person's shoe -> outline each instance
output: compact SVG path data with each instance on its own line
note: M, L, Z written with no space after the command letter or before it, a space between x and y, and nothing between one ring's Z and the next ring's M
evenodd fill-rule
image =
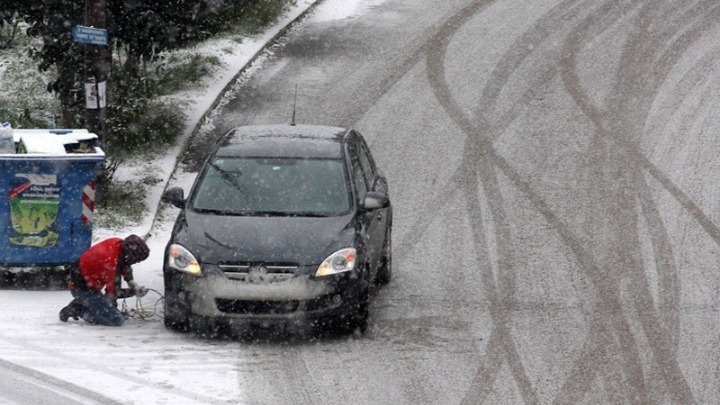
M73 309L68 305L60 310L59 315L60 320L63 322L67 322Z
M71 316L74 320L79 320L79 307L76 303L72 302L64 308L62 308L59 314L60 320L66 323Z

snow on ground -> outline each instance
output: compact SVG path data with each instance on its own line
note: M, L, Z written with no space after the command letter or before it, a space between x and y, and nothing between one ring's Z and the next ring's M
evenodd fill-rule
M340 2L336 1L337 7L324 7L317 13L312 16L313 20L318 21L323 21L343 19L353 17L363 13L363 12L384 2L386 0L347 0Z
M0 378L19 378L16 370L33 370L67 381L113 399L122 399L124 403L236 403L242 396L236 375L237 361L229 362L226 351L220 350L226 343L201 344L191 337L166 331L160 319L155 317L149 321L131 319L121 328L92 326L81 321L64 323L58 321L58 311L72 299L68 291L22 291L0 290L0 363ZM169 148L150 162L140 161L126 162L116 174L115 181L138 180L152 173L162 181L149 188L146 202L148 210L140 222L124 229L94 228L92 241L96 242L110 236L147 235L151 253L147 260L134 266L136 281L161 293L163 289L161 269L164 249L177 211L173 209L153 227L153 221L161 195L177 163L177 157L196 126L228 84L280 32L319 0L299 0L284 17L262 34L239 43L226 39L211 40L197 48L197 52L215 54L222 62L224 67L207 79L201 89L182 93L174 96L183 101L184 111L187 117L186 130L176 146ZM160 295L152 291L142 301L143 306L152 310ZM188 188L193 179L191 174L172 182ZM0 404L12 400L9 394L0 392ZM128 308L136 308L136 299L127 299ZM198 375L195 364L203 364L203 376ZM40 382L42 386L55 386L49 376L48 381ZM38 380L26 374L19 379ZM16 371L7 372L8 367L13 367Z
M22 403L31 398L24 387L33 386L42 387L34 398L47 391L54 392L54 397L45 403L65 403L60 398L86 398L89 391L96 393L95 402L110 403L121 398L123 403L181 404L200 403L241 403L243 396L241 385L236 382L238 367L245 367L243 358L228 362L228 354L235 350L230 342L204 342L192 336L168 332L159 318L144 320L130 318L122 328L93 326L81 321L59 322L58 311L72 299L68 291L28 291L0 290L0 373L0 377L9 387L16 386L19 393L0 391L0 403ZM93 228L93 241L97 242L109 236L124 236L134 233L146 237L152 252L147 260L134 266L136 280L153 290L141 301L143 308L154 310L163 290L162 271L163 254L177 210L173 208L161 213L159 221L153 223L162 193L168 183L189 189L194 177L194 173L181 173L171 178L184 144L226 88L246 66L262 53L264 46L282 32L283 28L301 16L320 0L298 0L295 6L276 24L259 36L245 39L241 44L224 38L210 41L197 48L197 52L212 54L221 59L224 67L207 79L202 89L184 92L174 96L183 107L187 118L186 130L175 146L169 148L149 161L126 162L116 174L115 181L137 181L151 173L161 181L148 188L146 199L147 211L140 222L123 229ZM324 20L348 18L358 14L381 2L377 0L326 0L313 16ZM135 308L136 302L134 298L126 301L128 308ZM202 375L198 374L198 364L202 364ZM63 381L73 382L69 389Z
M81 321L59 322L58 311L72 299L68 291L24 291L0 290L0 375L0 379L18 382L17 388L39 383L45 391L56 392L57 398L46 403L62 403L60 396L77 399L91 391L97 393L96 401L106 403L121 399L126 404L158 404L241 403L243 395L238 372L248 366L232 342L215 341L205 342L193 336L166 331L160 318L130 319L120 328L93 326ZM225 39L212 40L197 48L197 52L216 55L224 66L207 79L200 90L189 91L173 96L181 101L186 115L186 130L176 146L167 149L150 161L126 162L116 174L115 181L137 181L151 173L161 181L148 188L146 199L147 211L140 222L123 229L94 227L92 241L97 242L109 236L147 235L151 253L147 260L134 266L136 281L153 290L141 302L143 308L154 310L163 290L162 271L163 254L177 210L170 207L153 223L161 195L168 183L189 189L194 177L193 173L181 173L171 178L184 144L228 85L234 81L237 75L263 51L264 46L320 0L299 0L283 18L261 35L246 39L241 43ZM377 0L324 0L313 17L325 20L347 18L358 14L381 2ZM15 403L12 393L0 392L0 403ZM137 303L133 297L126 302L127 308L136 308ZM61 386L66 381L75 385Z

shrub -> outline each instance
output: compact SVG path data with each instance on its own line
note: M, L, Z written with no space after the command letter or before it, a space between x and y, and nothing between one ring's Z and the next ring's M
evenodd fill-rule
M155 149L163 145L174 142L184 129L185 116L180 110L172 105L155 100L139 98L129 102L119 102L108 106L108 116L106 122L107 131L104 142L107 153L121 156L142 151Z
M156 79L150 81L150 92L157 95L166 95L193 87L195 84L200 83L203 78L216 71L221 64L218 57L178 51L167 57L161 65L156 69L157 75Z

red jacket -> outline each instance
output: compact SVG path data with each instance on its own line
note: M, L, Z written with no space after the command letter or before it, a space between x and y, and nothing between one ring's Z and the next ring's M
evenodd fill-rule
M96 291L100 291L104 288L108 295L115 297L115 279L122 250L122 244L123 240L120 238L109 238L92 246L82 254L79 260L79 268L80 272L87 283L88 287ZM121 271L122 276L126 274L126 270L124 267Z

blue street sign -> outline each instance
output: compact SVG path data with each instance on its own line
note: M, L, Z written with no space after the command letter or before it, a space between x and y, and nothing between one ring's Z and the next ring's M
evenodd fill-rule
M106 29L102 29L90 27L80 26L74 26L72 29L72 37L75 42L97 45L108 45L108 37Z

